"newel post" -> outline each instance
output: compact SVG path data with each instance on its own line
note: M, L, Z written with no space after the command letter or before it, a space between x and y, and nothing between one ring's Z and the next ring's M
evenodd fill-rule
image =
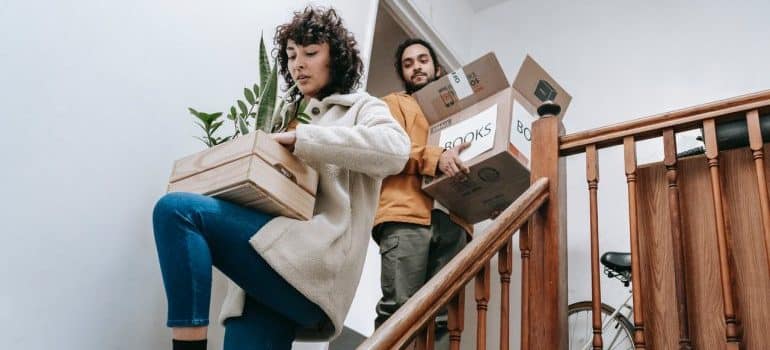
M538 107L539 119L532 124L531 163L531 183L543 177L549 178L549 191L548 200L531 218L527 235L521 238L527 242L520 242L528 251L527 271L522 274L527 280L522 283L524 287L522 294L526 301L526 305L522 305L522 320L527 320L522 325L522 349L568 349L567 330L567 255L566 222L566 176L565 159L559 156L559 136L564 135L564 128L560 118L556 117L560 112L560 106L549 101Z

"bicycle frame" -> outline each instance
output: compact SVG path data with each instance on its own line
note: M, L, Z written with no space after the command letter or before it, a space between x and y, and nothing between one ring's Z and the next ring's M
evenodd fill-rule
M631 288L629 288L629 295L625 301L619 307L615 307L615 310L613 314L606 318L602 326L602 333L604 330L617 315L620 314L629 320L633 312L633 307L629 303L633 296ZM586 350L591 348L592 344L592 340L589 340L582 348L582 350ZM609 349L611 349L617 339L619 333L616 333L609 345ZM627 309L629 313L626 315L622 314L620 310Z

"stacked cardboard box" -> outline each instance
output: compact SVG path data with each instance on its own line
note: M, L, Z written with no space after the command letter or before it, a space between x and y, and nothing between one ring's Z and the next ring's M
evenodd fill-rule
M479 222L506 208L529 186L530 127L536 116L536 109L544 101L554 101L563 108L557 117L562 117L571 100L571 96L530 57L526 57L512 86L508 82L502 69L494 54L489 53L454 72L450 73L426 86L414 94L431 126L429 130L428 143L448 149L468 141L472 145L459 155L472 172L466 177L424 177L423 190L453 212L471 223Z

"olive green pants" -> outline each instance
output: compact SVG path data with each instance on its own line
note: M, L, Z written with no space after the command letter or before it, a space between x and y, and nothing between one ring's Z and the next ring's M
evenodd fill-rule
M466 245L467 235L464 229L450 220L447 214L436 209L432 213L431 226L397 222L385 222L373 228L373 238L380 247L381 261L381 285L383 296L377 304L376 311L375 327L378 327L399 308ZM436 319L436 349L448 349L447 311L442 309Z

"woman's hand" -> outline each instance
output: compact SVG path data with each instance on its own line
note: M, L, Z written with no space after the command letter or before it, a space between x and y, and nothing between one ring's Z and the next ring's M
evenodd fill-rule
M470 146L470 143L464 143L443 152L438 161L438 169L443 173L451 177L465 175L470 173L469 169L460 158L459 154Z
M285 132L270 134L273 139L288 149L293 152L295 147L296 139L296 131L289 131Z

